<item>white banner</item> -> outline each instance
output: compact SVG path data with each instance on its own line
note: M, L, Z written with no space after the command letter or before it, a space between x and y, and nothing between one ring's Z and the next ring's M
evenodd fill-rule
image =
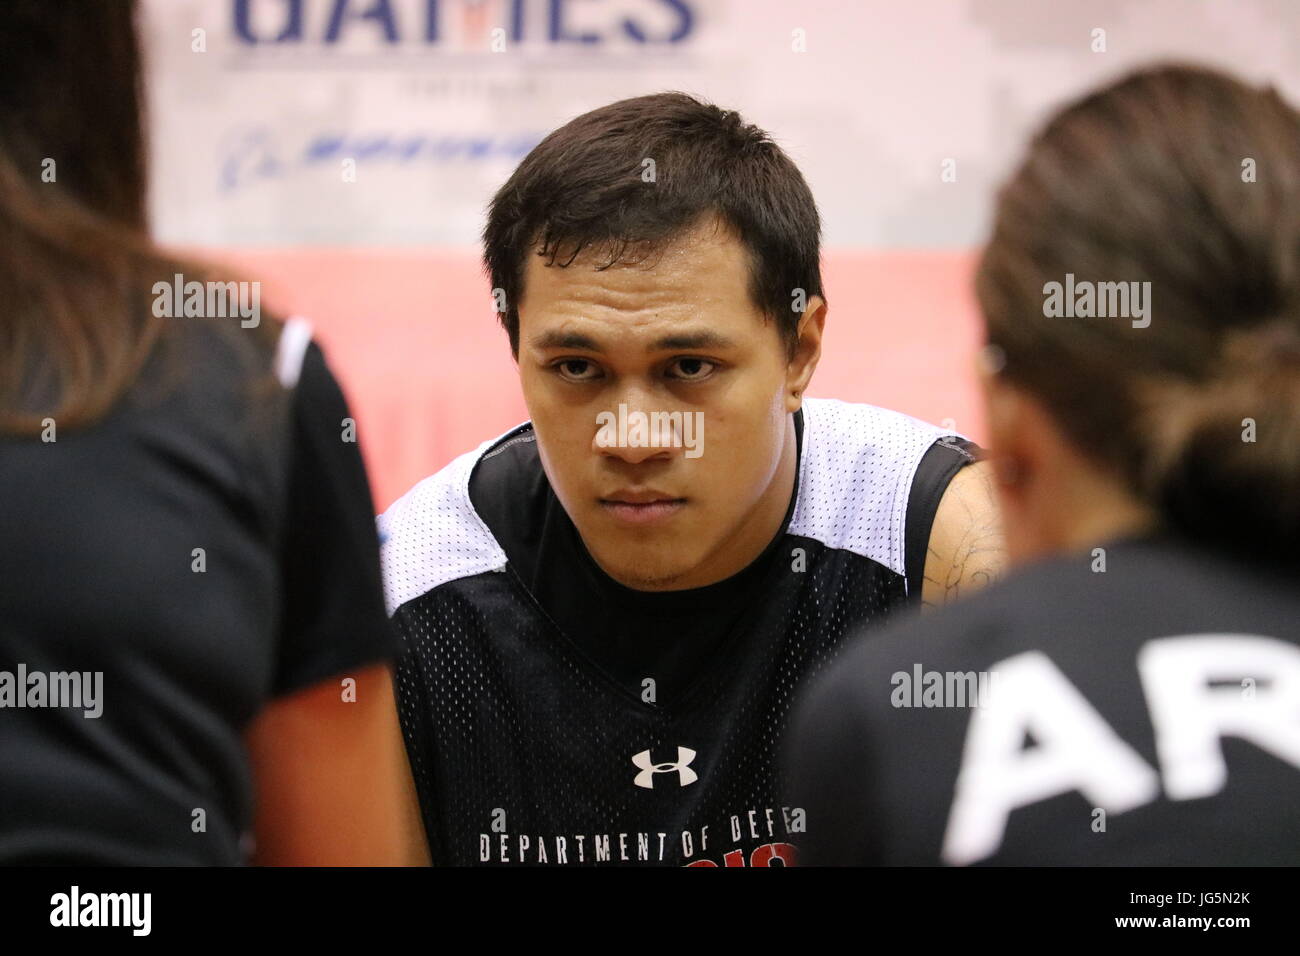
M514 0L145 0L152 112L154 221L160 239L188 245L473 245L482 227L484 205L525 153L549 131L581 112L619 98L678 88L738 110L773 134L801 166L820 204L830 246L964 247L981 238L992 193L1034 125L1052 107L1110 77L1156 58L1194 59L1274 82L1295 98L1300 89L1300 5L1289 0L1146 0L1142 3L1095 0Z

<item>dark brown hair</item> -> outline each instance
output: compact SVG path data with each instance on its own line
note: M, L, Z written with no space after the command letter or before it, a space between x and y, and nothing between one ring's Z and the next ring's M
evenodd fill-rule
M36 0L6 0L0 20L0 432L34 433L46 415L56 418L61 428L93 424L130 386L174 319L155 317L148 294L154 283L182 272L201 279L205 271L193 263L182 263L155 248L147 235L145 138L143 132L141 64L135 31L133 0L102 0L73 4ZM266 334L241 337L264 350L271 323Z
M622 100L583 114L551 133L529 153L492 200L484 233L485 267L493 287L504 291L505 309L499 316L517 358L519 339L518 303L522 296L526 256L539 253L551 265L567 266L586 247L608 256L602 267L646 255L712 215L732 231L750 254L750 297L767 318L777 320L786 348L793 351L800 314L792 309L796 289L824 298L820 272L820 220L812 195L799 170L762 129L746 123L738 113L721 109L678 91Z
M1294 563L1300 538L1300 116L1271 89L1256 89L1220 72L1176 64L1137 72L1063 109L1031 143L1023 164L999 194L993 233L978 268L977 289L990 343L1003 351L1003 375L1041 400L1067 435L1092 459L1123 478L1140 498L1155 506L1170 528L1216 546ZM1045 315L1048 282L1064 283L1069 273L1079 282L1150 282L1149 325L1143 329L1124 317L1064 318Z

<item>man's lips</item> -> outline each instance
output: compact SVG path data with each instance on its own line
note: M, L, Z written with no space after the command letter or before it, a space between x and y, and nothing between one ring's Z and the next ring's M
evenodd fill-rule
M664 520L679 512L685 505L686 499L673 497L662 493L650 491L621 492L599 500L601 507L615 519L628 524L646 524Z

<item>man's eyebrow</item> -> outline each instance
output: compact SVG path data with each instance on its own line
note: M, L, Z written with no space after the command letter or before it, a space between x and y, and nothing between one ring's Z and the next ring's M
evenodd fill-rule
M596 341L586 334L569 331L550 330L532 339L532 346L539 349L576 349L590 351L602 351Z
M734 340L712 330L702 330L700 331L669 335L652 342L646 350L653 351L707 349L715 349L722 350L735 348Z
M648 352L674 350L711 349L724 350L734 348L734 340L712 330L702 330L697 332L671 334L651 342L647 347ZM581 332L550 330L534 338L531 345L539 349L574 349L597 352L603 350L595 339Z

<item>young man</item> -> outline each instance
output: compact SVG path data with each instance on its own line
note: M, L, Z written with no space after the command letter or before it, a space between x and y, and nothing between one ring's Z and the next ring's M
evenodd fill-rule
M398 675L400 711L434 863L781 865L792 863L806 824L802 810L779 802L775 747L802 679L834 658L845 632L911 604L939 604L997 574L1001 547L987 478L969 441L893 411L803 397L817 364L827 309L819 280L819 215L802 175L762 131L682 93L621 101L576 118L541 142L495 196L485 232L486 258L532 419L417 485L381 518L388 603L407 650Z
M815 864L958 865L1296 865L1300 860L1300 596L1296 546L1300 539L1300 258L1300 116L1274 93L1207 70L1171 66L1135 74L1066 108L1033 140L1023 165L1001 193L994 231L977 277L990 344L983 378L998 490L1014 574L961 607L854 641L799 708L788 744L792 794L809 808L807 861ZM1069 272L1085 287L1114 277L1145 284L1146 315L1045 315L1044 289ZM1241 143L1268 177L1241 176Z

